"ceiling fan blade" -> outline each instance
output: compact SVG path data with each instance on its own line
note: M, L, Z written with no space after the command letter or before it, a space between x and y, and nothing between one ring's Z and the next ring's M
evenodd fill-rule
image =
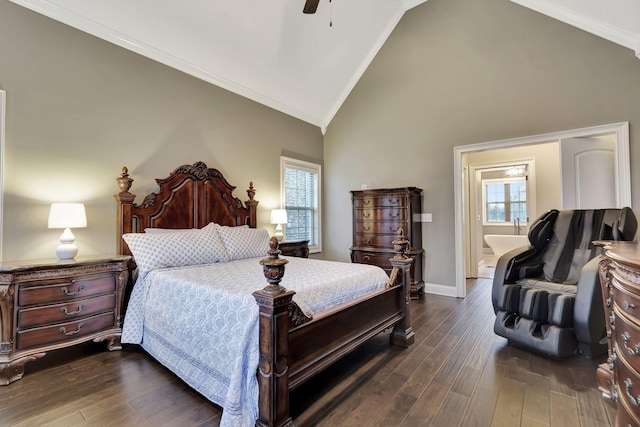
M315 14L319 3L319 0L306 0L305 5L303 11L303 13L308 14Z

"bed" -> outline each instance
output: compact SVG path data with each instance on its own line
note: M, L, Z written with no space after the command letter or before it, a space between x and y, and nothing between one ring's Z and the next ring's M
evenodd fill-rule
M130 293L124 323L123 342L139 343L150 354L209 399L223 407L222 425L292 426L293 421L289 413L289 392L374 336L390 328L391 344L407 347L414 343L414 334L410 326L409 291L411 259L403 255L409 243L400 229L394 243L397 254L392 259L393 270L389 278L374 266L307 259L279 257L278 241L256 227L257 202L253 183L249 184L245 203L233 195L234 189L217 169L209 168L202 162L177 167L167 178L156 180L160 191L148 194L139 205L134 202L136 196L130 192L133 181L124 167L117 181L121 191L115 197L117 204L117 252L133 256ZM203 355L219 358L210 365L197 358ZM221 239L226 255L216 239Z

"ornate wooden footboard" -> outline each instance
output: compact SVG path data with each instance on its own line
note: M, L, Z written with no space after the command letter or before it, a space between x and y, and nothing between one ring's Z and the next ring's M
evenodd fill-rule
M409 304L411 258L404 256L408 243L401 230L394 244L397 254L391 261L394 269L386 289L366 296L311 319L304 316L292 299L295 293L280 286L287 260L280 258L276 239L272 239L269 256L261 261L268 286L253 293L259 307L259 364L257 373L259 389L259 418L255 424L261 426L287 426L294 425L289 413L289 392L319 372L382 331L392 327L390 342L406 348L414 342L414 335L410 325ZM184 165L174 170L167 179L157 179L161 191L146 196L140 206L134 203L135 195L129 192L133 181L125 167L117 180L121 191L115 195L117 203L117 248L120 253L131 254L122 239L124 233L141 232L148 227L173 228L200 228L211 222L229 226L248 225L256 228L256 214L258 202L254 199L255 191L251 182L247 191L249 198L244 204L232 195L234 189L216 169L209 169L202 161L191 165Z

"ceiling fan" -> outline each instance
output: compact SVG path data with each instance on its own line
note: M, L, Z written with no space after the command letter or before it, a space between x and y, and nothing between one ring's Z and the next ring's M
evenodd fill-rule
M303 11L304 14L315 14L319 3L319 0L306 0Z

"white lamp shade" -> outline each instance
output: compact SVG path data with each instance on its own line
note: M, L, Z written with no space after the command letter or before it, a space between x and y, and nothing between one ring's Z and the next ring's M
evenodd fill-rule
M275 209L271 211L270 223L273 224L286 224L288 220L287 217L287 211L284 209Z
M87 221L84 203L52 203L51 206L48 221L48 228L82 228L87 227Z

